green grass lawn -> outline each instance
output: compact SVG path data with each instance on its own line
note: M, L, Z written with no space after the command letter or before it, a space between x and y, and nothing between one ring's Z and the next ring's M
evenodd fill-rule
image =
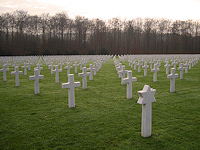
M15 88L15 76L9 73L15 69L10 66L10 70L7 74L7 81L3 82L3 73L0 71L0 149L17 149L21 150L26 149L117 149L190 149L200 149L200 65L198 64L191 69L188 73L183 75L183 81L176 77L176 93L170 93L170 81L165 73L164 63L163 62L158 73L158 82L153 83L153 74L148 68L148 74L145 78L143 70L139 73L128 66L128 62L124 63L126 70L133 70L133 77L137 77L137 82L133 82L133 99L126 100L126 85L122 86L114 65L113 59L110 59L98 72L93 81L90 81L88 76L88 89L84 90L80 87L75 88L75 98L76 108L68 108L68 89L61 89L61 83L67 83L67 71L65 68L60 75L60 84L55 84L55 74L51 75L47 66L43 64L41 74L44 75L44 79L40 80L40 94L34 95L34 80L29 80L29 76L33 75L33 65L27 76L20 75L20 86ZM141 137L141 118L142 106L137 104L138 96L137 91L142 90L145 83L156 90L155 97L157 101L153 103L152 124L152 136L148 138ZM75 81L82 82L82 78L75 74ZM74 74L74 67L70 72ZM176 73L180 74L177 69Z

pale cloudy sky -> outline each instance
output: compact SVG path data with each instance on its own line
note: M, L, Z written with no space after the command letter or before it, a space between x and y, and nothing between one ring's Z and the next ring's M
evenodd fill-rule
M74 16L79 15L84 16L90 19L95 18L99 18L107 20L115 17L127 18L128 19L140 17L144 18L149 17L154 18L163 18L181 20L193 19L194 20L200 20L200 0L0 0L0 13L11 12L17 10L23 10L28 11L28 13L32 15L36 14L38 15L44 13L50 13L50 15L54 15L56 13L64 11L68 13L69 17L74 18Z

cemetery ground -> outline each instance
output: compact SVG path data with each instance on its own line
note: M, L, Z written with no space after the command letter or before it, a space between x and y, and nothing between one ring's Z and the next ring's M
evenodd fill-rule
M139 74L138 71L128 66L128 62L124 63L126 70L133 70L133 77L137 77L137 82L133 82L133 99L126 99L126 85L121 85L121 79L119 79L114 64L112 57L108 62L104 64L92 81L87 80L87 89L82 89L82 86L75 88L75 108L68 108L68 90L60 88L62 83L67 83L67 71L65 68L59 75L60 79L60 83L55 83L55 74L52 75L43 61L43 69L40 74L44 75L44 79L40 80L40 94L34 94L34 81L28 78L33 75L33 65L30 71L27 72L27 76L21 75L19 77L20 86L15 88L15 77L9 73L15 69L12 66L7 74L7 81L3 82L3 73L0 71L0 149L95 149L187 149L198 149L200 146L200 64L195 65L187 74L184 73L183 81L176 77L176 93L170 93L170 81L165 73L164 63L163 61L158 74L158 81L153 83L153 74L149 68L146 76L144 76L143 68ZM142 106L136 103L139 97L137 92L143 89L144 84L150 85L150 87L156 89L155 100L157 101L152 104L152 136L147 138L141 137L141 120ZM78 77L73 68L70 73L74 74L74 81L80 81L82 84L82 77ZM179 74L178 68L175 72ZM90 63L86 63L88 68ZM78 69L78 73L82 72Z

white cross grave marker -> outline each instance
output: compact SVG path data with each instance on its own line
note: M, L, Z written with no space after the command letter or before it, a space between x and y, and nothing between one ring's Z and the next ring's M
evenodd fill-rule
M55 73L55 83L59 83L59 72L62 72L62 69L58 69L58 65L54 65L55 69L56 70L52 70L53 73Z
M169 68L170 66L169 61L166 61L166 64L164 66L166 69L166 75L170 74L169 73Z
M152 58L149 63L150 65L150 69L152 69L152 67L153 63Z
M67 75L70 74L70 69L73 67L69 65L71 64L69 63L68 62L66 67L63 68L66 69L67 69Z
M57 65L59 65L61 70L62 70L62 66L65 64L62 62L61 62Z
M124 81L123 83L123 78L125 78L125 74L128 72L125 70L125 66L123 64L122 68L123 69L118 72L120 74L121 80L121 85L125 85Z
M146 60L143 67L142 65L142 68L144 68L144 76L147 76L147 68L149 68L149 64L148 66Z
M18 70L18 66L15 66L15 71L13 71L12 70L11 75L15 75L15 86L19 86L19 74L22 74L23 72Z
M151 72L154 72L153 78L153 82L157 82L157 72L160 71L157 65L158 64L154 64L154 69L151 70Z
M180 63L179 66L178 70L180 70L180 79L183 79L183 71L185 68L184 66L183 68L183 63Z
M144 85L144 86L142 91L138 91L139 97L138 101L137 102L138 104L142 104L142 117L141 130L141 134L143 137L147 137L151 136L152 128L152 102L155 102L156 101L154 96L156 91L155 89L150 88L150 86L148 85Z
M49 66L48 64L48 68L51 70L51 74L53 74L52 69L53 71L53 65L54 67L53 62L51 62Z
M7 81L6 75L6 71L9 71L9 68L6 68L6 65L3 65L3 69L0 69L0 72L3 72L3 81Z
M95 61L94 66L93 70L94 68L94 75L97 75L98 67L97 63Z
M27 64L28 66L28 70L32 70L31 69L30 67L32 63L28 62Z
M137 65L138 67L138 72L141 72L141 69L142 63L140 63L140 60Z
M178 74L175 74L175 69L173 68L171 68L171 74L167 75L167 78L170 79L170 92L175 92L175 78L179 77L178 76Z
M28 67L26 63L23 64L25 65L20 68L24 68L24 74L26 77L27 73L27 69Z
M40 64L35 65L37 66L37 67L33 69L38 69L38 72L40 76L40 71L43 70L43 67L40 67Z
M127 83L127 92L126 96L127 94L127 99L131 99L132 97L132 82L136 82L137 80L137 78L136 77L132 77L132 71L127 71L127 78L123 78L123 82L126 83Z
M89 80L93 80L93 71L94 69L92 64L90 64L90 66L87 70L87 71L91 71L90 72Z
M75 73L77 73L77 67L79 64L78 65L76 60L74 65L73 63L73 65L75 68Z
M90 74L90 72L87 72L87 68L85 67L82 68L82 73L79 73L78 76L82 77L82 85L83 89L87 89L87 76L91 75Z
M34 80L34 84L35 94L39 94L39 79L43 79L44 77L44 76L39 74L39 70L38 69L34 69L34 76L29 76L29 80Z
M68 107L71 108L75 107L75 97L74 88L76 87L80 87L80 82L74 82L74 74L68 74L68 83L62 83L62 87L63 89L68 88L69 89L68 92Z
M137 62L135 61L133 62L134 66L134 70L136 70L137 64Z
M188 73L188 67L189 65L187 60L185 64L184 63L185 69L185 73Z

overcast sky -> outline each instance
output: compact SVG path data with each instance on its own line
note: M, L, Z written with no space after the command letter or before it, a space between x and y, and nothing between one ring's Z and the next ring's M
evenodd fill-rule
M100 18L106 20L115 17L127 18L128 19L140 17L144 18L148 17L155 18L163 18L179 20L188 20L186 19L200 20L200 0L0 0L0 14L2 13L11 12L17 10L23 10L28 11L28 13L32 15L36 14L38 15L44 13L50 13L50 15L54 15L56 13L64 11L68 13L69 17L74 18L74 16L79 15L84 16L90 19L95 18Z

